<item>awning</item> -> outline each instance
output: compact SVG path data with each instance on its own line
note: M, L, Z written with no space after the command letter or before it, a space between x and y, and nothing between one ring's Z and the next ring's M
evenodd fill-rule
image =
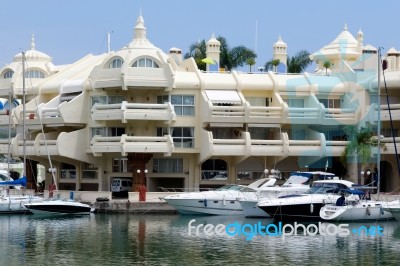
M205 90L205 92L209 100L213 103L222 103L237 104L241 104L241 99L238 92L235 90Z
M81 79L77 80L73 80L67 81L63 83L60 89L60 94L73 93L82 92L84 88L84 84L86 80L87 79Z
M68 94L64 94L60 96L60 102L69 101L73 99L79 95L81 93L72 93Z

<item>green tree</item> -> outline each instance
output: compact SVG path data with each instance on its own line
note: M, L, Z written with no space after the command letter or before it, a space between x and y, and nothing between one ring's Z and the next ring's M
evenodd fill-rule
M297 54L292 57L288 57L287 64L287 72L290 73L300 73L304 71L311 63L310 54L308 51L304 50L300 50Z
M372 131L368 128L359 128L356 126L347 126L343 129L348 137L349 142L341 155L341 161L344 166L346 166L348 161L351 161L357 163L357 177L358 183L361 183L361 176L359 175L360 171L361 164L367 163L370 160L373 148L378 146L378 138L374 137ZM385 149L387 148L383 145L380 146Z
M267 61L264 66L266 70L271 70L276 72L276 68L280 63L280 59L272 59L268 61Z
M223 67L228 71L242 66L246 63L248 59L257 57L254 51L243 46L242 45L234 47L230 49L225 38L221 36L217 37L217 39L221 43L220 52L220 66ZM193 57L199 69L205 70L206 66L201 60L206 58L206 41L202 40L195 43L190 46L189 52L184 55L185 60L187 58Z
M252 72L252 66L255 65L256 62L254 58L250 58L246 60L246 64L249 65L249 72Z
M331 65L330 61L326 61L323 63L323 67L325 67L326 71L326 75L328 75L327 71L328 69L328 67L329 69Z
M202 59L206 58L206 44L205 40L202 40L192 44L189 49L189 53L188 51L184 56L184 58L188 58L193 57L197 65L200 70L206 70L206 65L203 61L202 63Z

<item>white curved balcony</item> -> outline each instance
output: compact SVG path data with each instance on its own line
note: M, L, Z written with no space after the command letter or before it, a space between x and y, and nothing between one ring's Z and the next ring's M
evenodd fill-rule
M119 104L96 104L92 107L91 112L92 119L96 121L111 120L118 120L127 123L127 120L150 120L165 121L166 125L176 120L176 114L173 107L171 103L155 104L129 103L124 101Z
M118 153L125 157L129 153L162 153L166 156L170 156L174 149L173 139L170 135L166 135L161 137L133 136L129 136L125 134L121 136L111 137L104 137L96 135L92 139L90 143L91 150L95 156L100 156L104 153Z

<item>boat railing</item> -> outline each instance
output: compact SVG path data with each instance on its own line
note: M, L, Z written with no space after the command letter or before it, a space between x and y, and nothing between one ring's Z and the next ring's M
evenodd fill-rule
M216 190L213 188L174 188L158 187L164 192L198 192L209 191Z

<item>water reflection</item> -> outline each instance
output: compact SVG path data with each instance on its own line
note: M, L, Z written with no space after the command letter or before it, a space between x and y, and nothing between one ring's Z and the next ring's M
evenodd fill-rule
M383 236L351 235L345 237L339 236L306 236L302 234L286 237L256 236L249 241L245 241L245 236L212 235L188 235L188 223L194 218L197 224L209 225L228 224L236 222L243 224L255 224L260 221L264 225L274 222L269 219L249 219L239 216L191 216L169 215L140 215L120 214L116 215L96 214L91 216L51 218L38 218L28 215L0 216L0 233L2 241L0 241L0 265L47 265L58 264L79 265L152 264L160 265L195 264L281 264L285 265L298 263L312 265L320 265L324 262L334 265L347 264L396 264L400 259L398 252L400 245L400 227L396 221L363 224L359 223L350 224L350 228L357 228L361 226L381 226L384 231Z

